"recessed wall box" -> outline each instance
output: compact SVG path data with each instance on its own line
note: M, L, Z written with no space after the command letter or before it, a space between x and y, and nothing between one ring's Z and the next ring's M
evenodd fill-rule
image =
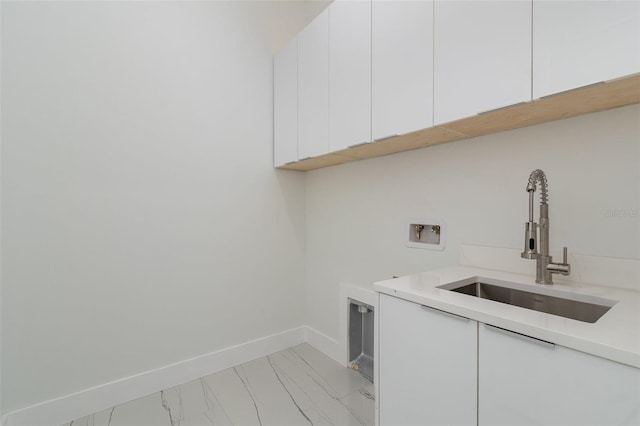
M374 308L362 302L349 298L349 317L348 346L349 366L373 383L374 347Z
M428 249L441 251L444 250L445 244L445 229L444 222L440 220L428 219L414 219L408 221L407 227L405 229L407 233L407 247Z

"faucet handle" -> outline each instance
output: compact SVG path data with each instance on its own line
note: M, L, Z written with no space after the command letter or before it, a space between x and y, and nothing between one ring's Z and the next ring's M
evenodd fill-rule
M563 247L563 263L558 263L552 262L547 264L546 271L551 273L555 273L567 276L570 275L571 267L568 263L568 256L567 247Z
M571 270L571 267L568 262L568 252L567 247L563 247L563 259L562 263L556 266L557 269L556 272L566 276L570 274Z

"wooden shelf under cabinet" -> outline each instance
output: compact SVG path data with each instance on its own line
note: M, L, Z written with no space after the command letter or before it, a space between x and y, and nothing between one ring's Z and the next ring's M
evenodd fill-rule
M278 169L306 171L364 159L377 157L459 140L533 125L634 104L640 103L640 73L634 75L552 95L531 101L487 112L448 123L371 143L280 166Z

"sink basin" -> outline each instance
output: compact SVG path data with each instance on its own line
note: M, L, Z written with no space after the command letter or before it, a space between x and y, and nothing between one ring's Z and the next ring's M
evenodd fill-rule
M448 284L437 287L447 290L475 297L486 299L519 307L589 323L594 323L600 319L617 301L596 297L574 294L551 289L540 288L540 292L517 287L531 287L508 282L484 279L476 277L472 279Z

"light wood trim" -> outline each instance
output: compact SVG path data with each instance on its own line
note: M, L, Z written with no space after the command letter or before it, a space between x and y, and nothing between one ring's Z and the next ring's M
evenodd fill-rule
M371 143L278 167L282 169L306 171L364 159L378 157L472 137L490 134L600 111L640 103L640 74L635 74L630 76L553 95L509 107L496 110L376 142Z
M337 152L336 154L354 157L357 159L364 159L378 157L405 151L421 148L432 145L458 140L467 136L454 131L438 127L432 127L402 135L363 145Z
M357 160L357 158L331 153L311 158L297 162L276 167L279 169L288 170L307 171L327 167Z

